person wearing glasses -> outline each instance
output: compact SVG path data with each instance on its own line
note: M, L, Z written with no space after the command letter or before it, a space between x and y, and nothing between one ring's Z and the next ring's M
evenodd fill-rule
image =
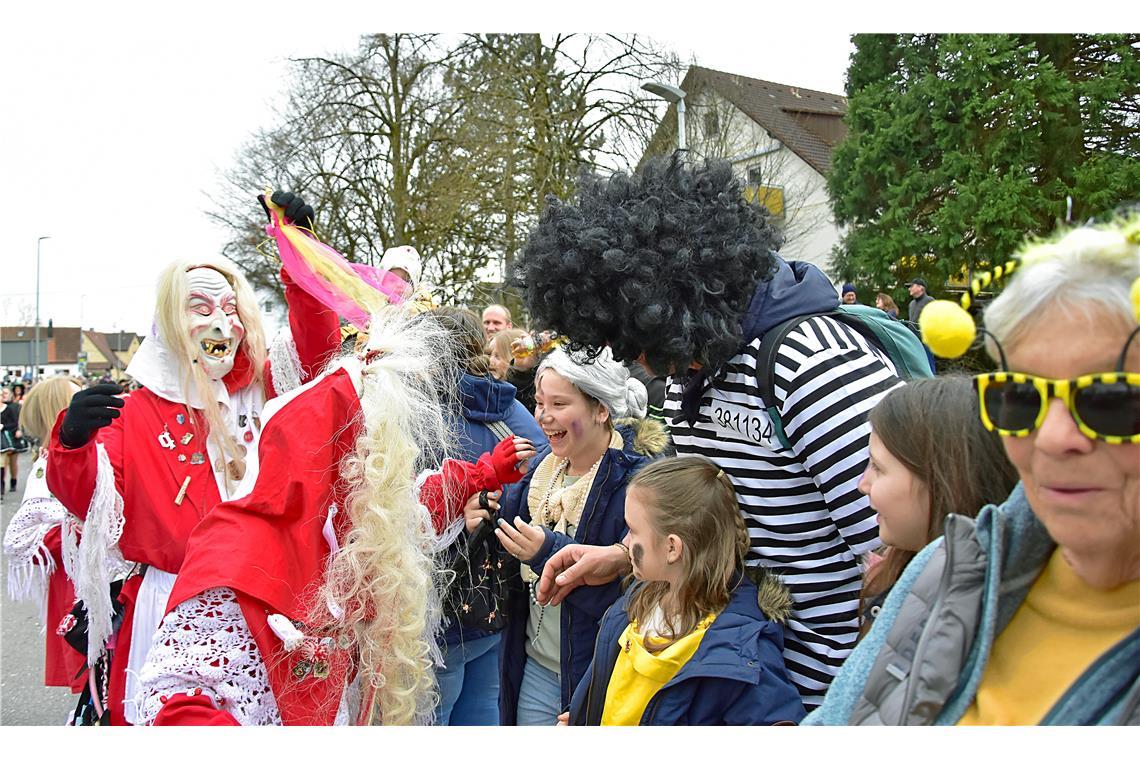
M1140 430L1140 216L1101 225L1066 231L1023 248L1016 274L984 314L987 347L1000 369L975 378L984 426L997 431L1021 481L1004 504L985 506L974 521L955 514L946 521L944 536L915 556L884 602L875 623L834 680L822 706L806 718L806 724L915 725L1140 725Z

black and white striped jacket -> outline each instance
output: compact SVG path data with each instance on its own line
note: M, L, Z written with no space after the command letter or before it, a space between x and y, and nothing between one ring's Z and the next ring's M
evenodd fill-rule
M664 411L678 454L705 454L731 476L751 538L750 564L760 564L774 571L791 590L794 610L786 628L785 657L787 667L809 710L820 703L829 683L855 644L859 628L857 608L861 582L860 556L880 546L876 516L857 486L868 461L869 413L880 398L902 382L888 357L854 330L824 315L807 319L788 334L776 353L776 398L790 449L779 443L760 398L756 357L761 338L757 337L720 372L702 396L695 426L680 416L683 377L669 378Z

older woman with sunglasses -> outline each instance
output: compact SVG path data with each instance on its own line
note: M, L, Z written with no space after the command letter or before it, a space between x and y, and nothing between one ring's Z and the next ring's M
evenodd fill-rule
M985 312L985 334L1000 371L976 378L984 424L1002 435L1004 446L1022 481L1003 505L985 507L974 520L951 514L943 536L915 557L885 602L876 623L836 677L822 706L808 717L806 724L1071 725L1140 724L1140 435L1140 217L1100 227L1071 230L1023 249L1016 275Z

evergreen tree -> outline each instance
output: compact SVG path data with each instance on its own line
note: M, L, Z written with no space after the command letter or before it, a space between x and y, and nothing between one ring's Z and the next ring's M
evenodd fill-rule
M837 222L848 226L846 236L834 252L833 271L839 279L904 296L903 283L915 276L925 277L936 296L946 282L961 282L975 269L988 268L1008 260L1025 234L1046 234L1067 217L1067 197L1072 197L1072 221L1077 222L1140 196L1140 35L857 35L847 80L848 136L836 149L829 187Z

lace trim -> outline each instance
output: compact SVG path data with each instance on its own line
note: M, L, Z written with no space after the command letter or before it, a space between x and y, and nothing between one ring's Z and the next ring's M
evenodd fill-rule
M77 597L83 602L88 614L88 664L93 667L101 655L112 630L112 604L108 591L111 580L111 568L125 563L117 547L125 522L123 514L123 499L116 489L113 469L103 443L97 443L97 467L96 482L78 548L78 566L74 575Z
M140 688L136 703L139 722L151 725L167 698L196 689L210 696L219 708L228 712L242 725L281 725L280 713L271 688L266 667L232 590L228 588L211 588L180 604L165 617L155 636L151 651L140 674Z
M303 373L295 342L291 334L290 328L286 326L280 330L271 345L268 353L269 357L272 382L277 395L281 396L301 386Z
M8 578L7 589L10 598L15 601L35 600L40 613L39 618L43 623L46 613L46 596L50 576L56 569L56 563L44 542L47 533L55 527L61 525L67 512L55 498L34 497L25 499L10 522L4 534L3 549L8 558Z

